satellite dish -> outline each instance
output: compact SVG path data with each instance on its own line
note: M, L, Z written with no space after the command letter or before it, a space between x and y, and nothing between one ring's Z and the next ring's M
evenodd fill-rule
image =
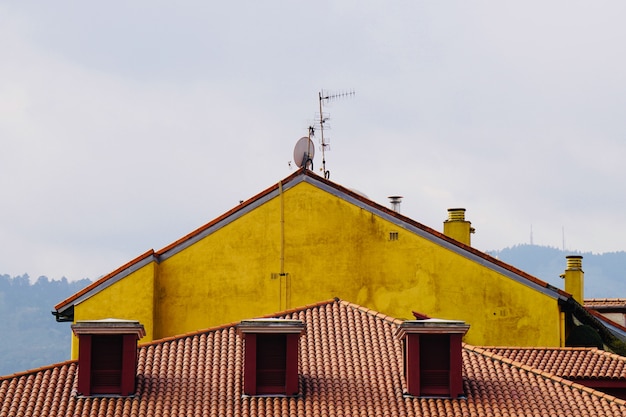
M315 152L315 147L312 141L307 137L303 137L298 140L295 146L294 151L294 162L299 168L304 166L306 167L310 166L312 169L313 163L313 159Z

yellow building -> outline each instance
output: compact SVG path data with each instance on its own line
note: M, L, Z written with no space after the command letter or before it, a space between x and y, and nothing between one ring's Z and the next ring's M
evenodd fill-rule
M333 297L351 300L393 317L412 318L412 312L444 319L463 320L472 326L464 340L475 345L539 346L564 346L567 316L578 304L571 295L471 247L470 235L473 230L462 209L450 209L443 234L304 169L302 169L163 249L145 253L55 306L58 321L94 320L111 317L138 320L145 325L146 341L177 335L207 327L279 311ZM74 339L72 354L76 357L76 343Z

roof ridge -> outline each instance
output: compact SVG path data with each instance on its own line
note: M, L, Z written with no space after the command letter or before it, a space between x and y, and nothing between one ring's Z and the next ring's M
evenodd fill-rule
M0 381L12 379L18 377L22 377L27 375L36 373L44 371L51 369L60 367L74 363L76 363L79 361L76 359L71 359L66 361L65 361L40 367L18 372L8 375L0 376Z
M137 263L144 259L155 255L155 251L151 249L147 251L128 262L109 273L103 276L76 293L55 305L54 308L56 310L75 300L81 296L96 288L106 281Z
M237 326L241 321L231 322L194 331L171 336L166 337L139 344L139 347L154 345L196 336L207 333L218 331ZM309 304L301 307L289 309L265 315L259 316L259 318L269 318L286 315L334 303L339 301L338 297L312 304Z
M343 300L337 299L343 306L349 307L366 314L370 315L388 322L394 325L398 325L402 324L405 320L398 319L384 314L373 309L368 308L355 303Z
M138 257L112 272L104 276L77 293L73 295L54 306L57 311L84 295L96 289L102 284L116 276L124 270L134 265L148 256L152 256L159 262L160 257L173 248L189 240L234 214L252 204L263 197L270 194L281 186L292 181L298 177L309 178L333 188L360 201L373 209L378 210L424 232L466 251L471 254L512 273L543 288L550 290L563 297L571 299L571 295L530 274L519 269L471 246L462 243L430 227L390 209L343 186L313 173L303 167L240 204L161 249L157 251L151 249Z
M149 250L109 273L103 276L78 292L63 300L54 306L54 310L58 310L104 283L117 275L121 272L151 255L156 257L157 263L160 256L172 248L190 239L242 209L264 196L279 188L280 184L291 181L300 174L307 174L306 168L300 168L298 171L281 180L217 217L204 224L157 251L153 249Z
M311 304L309 304L299 307L284 310L273 313L260 316L262 318L269 318L291 314L315 308L322 306L339 302L339 298L333 298Z
M147 342L138 344L138 348L169 342L208 333L226 329L231 327L235 327L240 322L231 322L224 324L220 325L197 330L195 331L180 334L157 339Z
M539 351L543 350L548 351L548 350L567 351L567 352L574 351L587 351L596 354L609 357L615 359L626 362L626 357L606 350L595 347L535 347L527 346L523 347L507 346L482 346L482 348L489 351L492 350L528 350Z
M465 244L454 239L437 230L404 215L396 211L384 206L341 185L316 175L312 175L305 171L308 176L339 190L363 202L372 207L382 211L412 226L422 230L436 237L446 241L477 256L524 278L533 283L542 287L553 291L562 296L568 298L572 298L571 294L559 288L553 286L547 282L530 274L487 253Z
M236 206L222 214L190 232L173 242L164 247L156 252L157 256L161 255L183 242L193 237L237 212L253 203L262 197L269 194L275 190L279 189L280 185L289 182L302 173L306 172L305 168L300 168L299 170L285 178L280 180Z
M559 350L568 351L587 350L592 351L590 350L595 350L602 351L595 347L568 347L548 346L540 347L542 346L537 347L527 346L481 346L482 349L489 350L497 349L506 350Z
M463 348L469 351L486 357L492 360L506 364L555 382L564 385L586 392L597 397L603 398L608 401L622 405L626 405L626 401L600 391L585 386L576 382L560 377L553 373L548 371L544 371L523 363L511 359L490 351L483 347L475 346L463 343Z

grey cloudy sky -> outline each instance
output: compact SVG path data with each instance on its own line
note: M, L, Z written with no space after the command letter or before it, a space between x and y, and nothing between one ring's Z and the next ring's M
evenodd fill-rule
M626 57L624 53L626 2L542 1L507 2L479 1L262 1L216 2L212 1L0 2L0 274L96 279L151 248L160 249L292 173L288 165L296 140L305 135L317 112L317 91L355 90L356 96L329 103L331 149L326 158L333 182L358 190L386 206L389 194L404 195L402 213L440 231L449 207L465 207L474 227L473 246L485 251L529 242L532 225L534 243L580 251L604 252L626 250L625 182L626 130Z

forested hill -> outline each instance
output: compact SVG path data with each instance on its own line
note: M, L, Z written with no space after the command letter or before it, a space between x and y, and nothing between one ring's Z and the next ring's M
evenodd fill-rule
M494 251L488 251L489 254L534 276L558 288L564 289L564 283L560 276L566 268L566 256L573 255L583 256L582 263L584 274L584 298L626 298L626 251L597 254L572 251L564 251L556 248L525 244Z
M70 283L65 279L59 280L49 280L44 276L31 284L28 276L14 277L0 274L0 335L0 376L35 368L64 361L70 359L70 344L71 334L70 323L57 323L51 313L54 305L88 285L89 279ZM570 252L548 247L529 245L518 245L513 247L495 251L489 251L489 254L559 288L564 288L563 280L558 276L566 270L566 255L582 255L585 275L585 298L626 298L626 252L598 254Z
M59 280L50 280L45 277L41 277L35 282L31 284L28 275L13 277L6 275L0 275L0 376L35 368L63 361L70 359L70 338L71 334L70 323L57 323L51 313L54 305L88 285L90 281L86 279L74 282L70 282L65 279Z

